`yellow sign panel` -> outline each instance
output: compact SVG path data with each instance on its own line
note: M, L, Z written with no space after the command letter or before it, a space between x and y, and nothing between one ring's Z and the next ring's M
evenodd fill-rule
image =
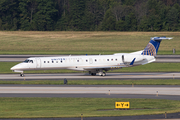
M115 102L115 108L130 108L130 103L128 102Z

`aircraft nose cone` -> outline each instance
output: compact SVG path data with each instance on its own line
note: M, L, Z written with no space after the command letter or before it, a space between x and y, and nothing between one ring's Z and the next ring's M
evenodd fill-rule
M16 70L20 68L21 67L20 64L18 64L9 69L12 70Z
M14 70L18 67L15 67L18 65L11 67L10 70Z
M14 67L11 67L10 70L14 70Z

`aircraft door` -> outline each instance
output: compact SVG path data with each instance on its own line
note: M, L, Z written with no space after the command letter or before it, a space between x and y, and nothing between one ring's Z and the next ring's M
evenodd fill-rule
M28 63L29 68L32 69L36 68L36 63L35 59L30 59Z
M41 68L41 59L40 58L36 58L36 68Z
M93 59L91 58L89 58L89 63L92 64L93 63Z
M122 55L122 61L124 64L124 55Z

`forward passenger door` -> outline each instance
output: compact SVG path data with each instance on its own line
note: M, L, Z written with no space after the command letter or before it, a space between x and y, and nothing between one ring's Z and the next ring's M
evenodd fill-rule
M36 68L41 68L41 59L40 58L36 58Z

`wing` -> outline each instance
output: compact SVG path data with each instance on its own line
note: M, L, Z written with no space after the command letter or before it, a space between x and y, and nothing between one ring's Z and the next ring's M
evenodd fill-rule
M103 70L107 71L111 70L120 69L123 67L121 66L111 66L105 67L101 66L103 67L88 67L83 69L86 71L94 71Z
M94 71L103 70L107 71L111 70L120 69L123 67L129 67L133 66L134 62L136 58L134 58L130 64L125 64L125 63L118 65L111 66L107 66L93 67L89 67L83 69L86 71Z

